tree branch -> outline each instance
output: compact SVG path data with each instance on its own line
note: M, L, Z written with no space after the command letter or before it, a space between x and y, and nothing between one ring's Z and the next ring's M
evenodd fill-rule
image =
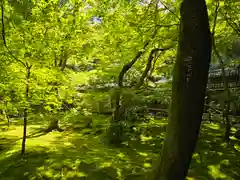
M226 74L224 68L224 63L220 54L217 49L215 41L215 31L217 23L217 19L219 7L219 3L217 0L216 4L215 13L214 22L212 30L212 44L213 50L219 61L221 66L223 77L224 84L227 83ZM228 87L228 85L223 85L226 86Z
M227 12L230 12L228 11L233 9L231 9L227 6L225 5L224 9L226 10L226 13L224 13L220 12L226 21L229 26L233 29L238 36L240 36L240 26L236 23L233 21L231 17L227 17Z
M4 0L1 0L1 15L2 29L2 33L1 31L2 35L2 38L4 45L9 53L13 58L14 59L18 62L22 64L24 67L29 66L15 56L13 54L9 48L8 48L5 35L5 31L4 16Z
M158 31L159 27L157 29L156 27L151 38L145 42L144 47L143 45L143 50L138 51L138 52L134 58L128 63L124 65L120 73L119 72L118 82L118 86L121 87L122 87L123 83L124 76L126 73L136 62L145 52L147 48L147 47L150 43L151 41L156 35Z
M229 18L225 15L224 14L224 18L229 26L231 27L238 36L240 36L240 29L236 23L230 18Z
M162 49L160 48L156 48L152 50L151 51L149 55L147 64L145 69L142 75L139 80L139 81L136 86L136 89L138 89L143 85L144 81L144 80L146 77L148 73L152 66L152 61L154 58L154 54L155 54L160 51L162 52L171 48ZM158 59L158 58L160 55L155 58Z
M178 15L168 7L167 6L162 0L159 0L160 3L161 1L161 3L164 7L166 9L171 13L180 21L180 19Z
M227 99L225 101L223 111L223 115L225 115L226 119L225 118L226 123L225 132L225 139L227 142L228 144L230 141L230 137L229 139L231 128L231 124L229 119L229 115L230 103L229 97L230 99L230 93L228 85L228 80L226 76L225 70L224 63L222 59L220 54L217 49L214 38L216 25L217 18L219 5L219 2L217 2L215 12L214 24L212 32L212 44L213 50L215 53L220 63L221 67L223 83L224 83L224 90L227 94Z

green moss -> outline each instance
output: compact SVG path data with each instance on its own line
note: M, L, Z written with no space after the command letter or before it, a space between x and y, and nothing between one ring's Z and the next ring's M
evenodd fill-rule
M25 180L48 179L52 180L59 179L87 179L96 180L100 179L105 180L113 178L121 180L126 179L133 179L144 180L150 173L161 150L164 136L164 132L156 132L162 120L155 120L148 126L141 124L136 128L143 133L137 138L127 140L122 148L113 148L103 144L104 134L95 135L95 129L89 129L87 135L84 130L80 130L68 129L62 132L53 132L32 136L41 129L42 125L29 125L28 130L27 148L27 153L24 157L20 157L21 140L22 130L22 126L12 126L11 129L0 134L0 144L5 147L0 153L0 180ZM216 125L203 125L196 152L193 156L192 163L189 172L188 180L215 179L238 179L240 176L239 160L240 155L235 151L224 144L221 136L224 131ZM104 123L106 118L97 118L97 124L101 124L102 120L103 129L106 129L108 125ZM75 124L70 125L75 127ZM148 129L155 129L153 131Z

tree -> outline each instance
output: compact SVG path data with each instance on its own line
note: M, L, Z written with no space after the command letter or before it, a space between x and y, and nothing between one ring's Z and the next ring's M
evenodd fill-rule
M160 164L156 170L154 178L156 180L184 180L187 174L192 155L194 151L197 140L202 119L202 115L204 107L204 102L208 73L209 65L211 57L211 36L209 27L209 23L206 4L204 0L184 0L181 4L180 11L181 16L179 38L179 44L177 58L174 70L172 89L172 101L170 111L169 121L163 148L163 152L161 157Z
M117 87L114 94L115 105L111 125L109 131L109 135L112 136L110 142L117 144L121 143L121 138L124 124L126 124L123 120L128 121L126 117L127 111L132 100L132 96L126 98L123 94L124 91L130 91L134 93L135 89L140 89L144 82L144 81L150 70L156 63L152 63L153 59L157 62L162 51L169 50L173 43L170 41L164 40L164 36L169 36L173 37L173 42L175 36L171 36L175 30L178 24L171 21L177 19L172 17L172 13L166 14L162 12L166 7L158 7L158 1L153 1L145 7L139 5L137 1L128 4L131 8L131 13L125 14L121 11L125 11L125 5L121 6L115 16L119 14L124 14L126 20L120 17L116 17L120 22L113 21L115 22L108 21L115 25L113 28L105 29L108 31L113 31L113 37L117 39L115 41L119 41L118 39L122 39L122 41L115 43L110 41L113 45L107 49L114 52L111 58L113 62L116 62L115 67L111 67L111 71L118 71L116 67L122 66L116 80ZM123 29L119 27L124 24L129 21L129 25ZM145 62L142 60L148 60L147 67L143 71ZM115 59L121 59L121 61L117 63ZM142 23L137 24L132 21L141 22ZM112 48L116 43L116 47L113 50ZM129 57L133 57L131 61L129 61ZM139 13L139 17L135 15ZM127 43L126 39L130 39ZM118 25L116 29L116 23ZM138 82L134 82L138 79ZM112 40L111 36L110 40Z
M25 69L26 73L25 78L26 78L25 91L25 105L23 113L24 122L23 127L22 147L21 151L21 155L23 155L25 154L25 150L27 134L27 127L28 115L29 97L29 83L31 71L32 66L26 59L25 62L19 59L15 56L13 55L12 51L8 48L6 39L5 34L4 17L4 0L2 0L1 5L1 11L2 33L2 37L4 45L6 48L8 52L14 60L22 65Z
M217 49L215 42L215 30L217 22L218 13L219 7L219 2L217 2L216 5L214 21L212 32L212 45L213 51L215 54L218 60L220 65L221 65L222 77L223 82L224 86L224 93L226 94L224 99L225 99L223 107L223 117L225 117L225 124L226 122L225 129L225 138L226 142L230 143L230 135L231 125L229 117L230 103L230 91L228 85L229 87L228 80L226 74L224 63L220 54L218 50Z

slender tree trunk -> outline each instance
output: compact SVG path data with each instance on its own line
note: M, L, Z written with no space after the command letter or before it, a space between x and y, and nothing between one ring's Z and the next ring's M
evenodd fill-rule
M211 55L211 34L209 28L209 24L206 4L204 0L183 0L180 11L181 15L179 42L178 53L173 76L172 95L172 102L170 108L170 115L162 154L159 166L156 171L154 180L185 180L198 137L200 127L202 119L202 115L204 108L204 103L209 66Z
M212 119L210 109L209 110L208 114L209 120L209 122L212 123Z
M230 103L229 98L226 103L225 116L226 125L225 126L225 139L228 144L230 141L230 137L231 125L230 121L229 116Z
M211 116L210 103L211 99L210 101L210 97L207 93L206 97L205 106L205 113L209 114L208 115L208 117L210 124L212 121Z
M62 67L62 66L64 59L64 48L62 45L59 59L59 63L58 66L61 67Z
M3 110L4 117L5 121L6 119L8 123L8 129L10 126L10 119L7 113L7 110Z
M24 108L24 117L23 132L22 144L21 155L24 155L25 154L25 150L27 133L27 128L28 112L28 104L27 107ZM30 74L31 66L26 65L26 81L25 96L27 103L29 103L29 84Z
M228 85L228 79L226 75L225 70L224 63L220 54L218 50L217 49L215 42L215 30L217 22L218 11L219 7L219 1L217 1L216 4L215 12L214 23L212 33L212 44L213 50L218 59L219 63L220 62L222 74L222 78L224 85L224 91L226 94L223 109L222 114L223 112L223 119L225 119L225 139L228 144L230 141L230 135L231 125L229 117L230 103L230 91Z
M68 55L66 50L64 50L63 59L61 66L61 69L63 72L65 68L67 63Z
M8 115L7 105L7 101L4 100L5 109L3 109L3 112L5 120L7 120L8 124L8 129L10 125L10 119Z
M222 59L221 61L221 57L216 49L215 45L214 44L214 48L218 55L219 60L222 66L222 74L224 85L224 91L226 94L226 98L225 96L226 100L224 102L224 107L222 113L223 111L223 119L225 119L225 135L224 137L227 143L231 142L230 141L230 135L231 125L229 117L230 103L230 91L228 85L228 80L226 76L224 65Z
M58 66L57 63L58 59L57 61L57 56L55 52L54 55L54 66L57 67Z

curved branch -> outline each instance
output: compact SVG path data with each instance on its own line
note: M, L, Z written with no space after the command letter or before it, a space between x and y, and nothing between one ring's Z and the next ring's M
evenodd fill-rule
M219 12L221 13L221 14L224 18L227 23L239 37L240 35L240 26L235 22L233 21L231 17L227 17L227 11L230 10L229 7L225 6L224 10L225 9L227 9L226 13Z
M131 69L131 68L136 62L146 51L147 47L150 43L153 38L154 40L154 38L156 35L158 31L159 27L157 29L156 27L151 38L145 42L145 43L142 50L139 50L135 57L128 63L124 65L122 69L119 74L118 78L118 82L117 82L119 87L122 87L123 85L124 76L127 72L127 71Z
M13 58L14 59L18 62L20 63L25 67L28 65L26 64L15 56L13 54L9 48L8 48L5 35L5 31L4 16L4 0L2 0L1 3L1 15L2 29L2 33L1 31L2 35L2 38L4 45L9 53Z
M149 55L147 64L145 69L142 75L139 80L139 81L135 88L138 89L143 85L144 81L144 80L146 77L152 66L152 62L154 58L154 56L157 52L161 51L162 52L169 49L169 48L166 49L156 48L152 50L151 51ZM159 56L158 55L155 59L157 60Z

